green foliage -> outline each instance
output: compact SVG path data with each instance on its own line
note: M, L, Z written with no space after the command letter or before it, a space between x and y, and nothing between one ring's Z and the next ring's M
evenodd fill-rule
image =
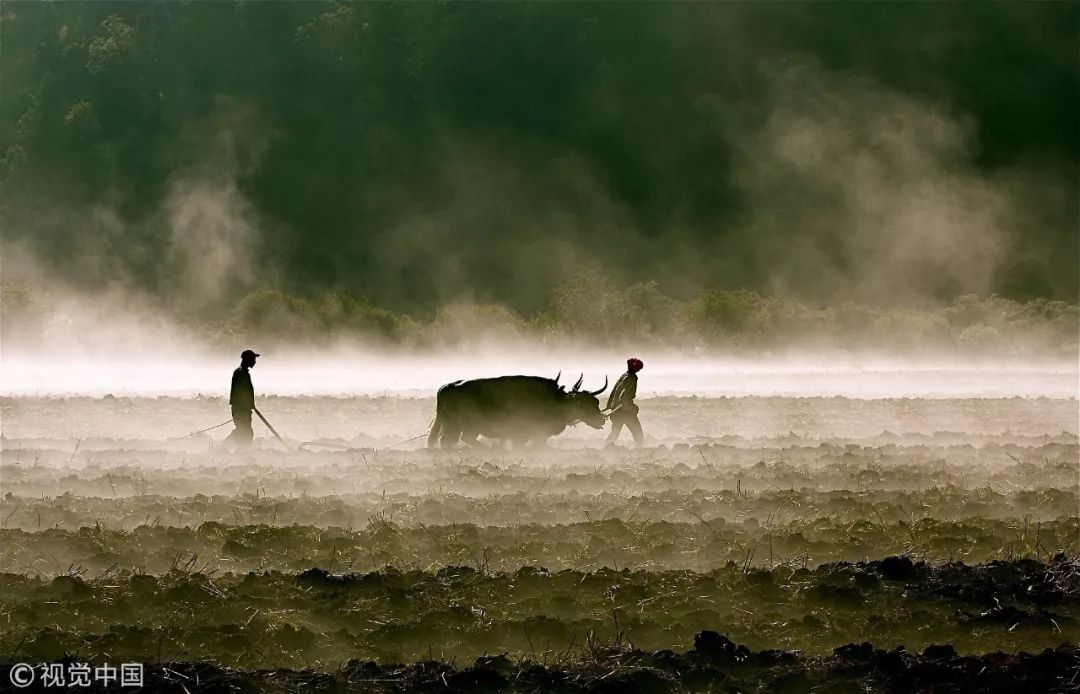
M617 342L645 337L651 334L646 307L635 301L635 294L643 294L643 287L633 287L629 290L618 286L607 278L596 273L579 273L555 286L548 317L543 322L555 336L589 336L603 343Z
M458 302L440 308L430 320L422 321L414 319L409 322L410 328L404 339L404 343L415 346L441 347L464 344L486 340L511 341L525 338L527 327L525 321L505 306L494 304L471 304Z
M0 307L4 312L5 317L9 316L13 318L18 314L30 311L33 304L30 291L27 287L19 285L3 285L0 289Z
M86 68L88 73L93 76L107 76L110 71L120 68L128 58L135 44L135 27L125 22L120 15L111 15L101 23L102 33L91 38L86 48L87 58Z
M395 311L431 312L448 294L529 313L565 273L558 250L596 259L628 277L649 278L673 247L701 249L686 269L669 267L660 279L696 279L723 274L725 286L765 291L776 269L756 238L738 238L739 220L760 202L745 194L737 153L747 145L747 122L768 117L771 67L793 55L915 99L938 103L942 94L978 136L974 173L1008 171L1038 160L1041 175L1072 185L1078 148L1072 56L1075 9L1064 3L988 4L973 11L942 2L902 9L880 4L849 12L839 7L794 4L542 3L504 7L479 3L376 3L108 2L19 3L4 18L4 98L0 100L1 214L20 223L5 224L5 235L26 242L78 283L122 270L142 289L162 293L157 271L168 262L171 228L155 221L177 179L199 169L235 175L238 189L267 229L263 256L299 294L319 296L330 287L369 297ZM1073 301L1077 290L1075 229L1067 224L1036 224L1016 240L1024 252L1005 259L998 289L1020 300L1045 294ZM634 339L669 328L657 310L610 295L595 303L561 287L552 331L560 334L595 319L603 336ZM737 293L704 296L700 310L710 332L726 341L750 342L774 307ZM115 208L123 231L102 265L61 252L86 209ZM819 297L833 278L819 274L795 293ZM402 227L417 216L432 230L404 243ZM802 232L796 219L766 243L779 245ZM464 270L453 282L440 276L449 252ZM913 50L909 36L926 34L934 50ZM917 334L935 327L890 324L885 329ZM724 32L760 38L748 47ZM223 104L240 104L241 119Z
M96 115L92 104L84 100L80 100L70 108L65 117L65 124L81 139L88 139L97 135L101 128L101 124Z
M702 293L698 301L697 314L702 326L712 336L737 341L743 338L756 336L769 320L770 308L767 301L757 294L746 290L710 290Z
M568 339L590 344L727 351L802 349L878 350L899 353L969 354L1066 357L1075 354L1080 340L1080 306L1040 299L1022 303L996 296L981 298L968 295L944 306L918 309L845 303L821 308L793 298L764 296L748 290L706 290L686 301L667 296L654 281L621 286L601 275L582 274L557 285L546 309L525 317L503 304L453 302L430 314L402 314L374 304L362 296L337 291L309 297L270 289L243 296L229 314L209 318L210 324L190 326L210 340L241 335L312 343L333 337L425 348L439 348L485 342L559 343ZM39 332L51 315L47 296L34 299L28 287L5 287L5 328L27 337Z
M5 284L0 286L0 332L5 343L10 346L22 340L40 335L43 329L47 315L35 302L31 291L26 287L21 285Z
M318 341L326 336L343 334L381 339L396 339L404 319L391 312L374 306L364 298L337 293L329 293L317 299L302 299L277 291L264 291L248 295L236 306L232 327L234 332L252 335L288 335L299 342Z

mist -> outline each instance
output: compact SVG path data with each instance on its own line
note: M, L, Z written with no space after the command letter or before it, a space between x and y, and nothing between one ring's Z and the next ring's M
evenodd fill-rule
M2 0L0 14L0 608L0 682L109 684L185 691L341 689L629 692L703 690L1072 691L1080 665L1080 92L1076 86L1080 3L623 3L70 2Z
M1080 347L1078 293L1077 96L1071 68L1073 8L1048 5L979 7L957 25L948 6L895 9L640 5L618 13L599 6L545 6L505 15L488 7L272 5L252 16L246 4L180 7L157 4L9 5L3 20L7 81L1 219L3 395L220 395L240 349L252 347L266 355L254 374L259 394L427 397L452 380L516 373L613 382L631 354L646 360L642 396L895 398L1076 397ZM918 24L924 41L911 45L890 28L896 22ZM1000 40L1007 43L1024 74L995 63ZM476 39L497 34L517 39L477 53ZM288 64L264 59L265 45L285 46Z

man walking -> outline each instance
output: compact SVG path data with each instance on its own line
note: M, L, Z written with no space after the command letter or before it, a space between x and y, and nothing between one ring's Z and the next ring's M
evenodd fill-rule
M228 438L234 442L238 447L245 448L250 447L253 439L252 412L255 406L254 399L254 392L249 370L255 366L256 360L260 355L249 349L242 352L240 366L233 372L229 402L235 428Z
M643 442L643 432L637 416L638 408L634 401L636 395L638 379L637 374L643 367L643 362L634 356L627 360L627 372L618 379L611 392L607 404L607 409L611 411L609 417L612 424L612 429L607 439L607 445L614 445L624 425L629 429L633 437L635 446L640 447Z

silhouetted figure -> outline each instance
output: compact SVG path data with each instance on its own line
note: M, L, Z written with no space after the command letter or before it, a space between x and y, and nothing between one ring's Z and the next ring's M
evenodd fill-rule
M608 445L613 445L619 436L623 427L629 428L636 446L640 447L643 443L643 432L637 416L639 410L634 401L636 395L638 379L637 374L643 367L643 362L634 356L627 360L628 370L616 382L609 396L606 408L612 411L609 417L612 424L612 429L607 439Z
M252 425L252 411L255 407L254 398L254 392L249 370L255 366L256 360L260 355L249 349L242 352L240 366L233 372L229 402L235 428L228 438L238 446L245 448L250 447L254 436Z

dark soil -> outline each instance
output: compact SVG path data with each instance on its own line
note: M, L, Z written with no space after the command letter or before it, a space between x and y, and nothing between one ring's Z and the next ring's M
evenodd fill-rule
M546 665L527 660L513 661L501 655L481 657L465 668L436 660L403 665L353 660L331 673L308 670L274 670L240 671L198 662L174 662L147 666L144 691L213 692L601 692L747 692L761 690L780 692L828 691L833 692L1076 692L1080 687L1080 648L1069 643L1034 654L997 652L978 656L958 655L951 645L933 645L918 654L899 648L887 651L865 643L843 645L826 657L816 658L781 650L753 651L712 630L697 633L694 649L681 653L597 647L584 652L581 661L564 665ZM14 688L8 682L9 663L0 667L0 691L36 691ZM91 686L80 691L105 691Z

